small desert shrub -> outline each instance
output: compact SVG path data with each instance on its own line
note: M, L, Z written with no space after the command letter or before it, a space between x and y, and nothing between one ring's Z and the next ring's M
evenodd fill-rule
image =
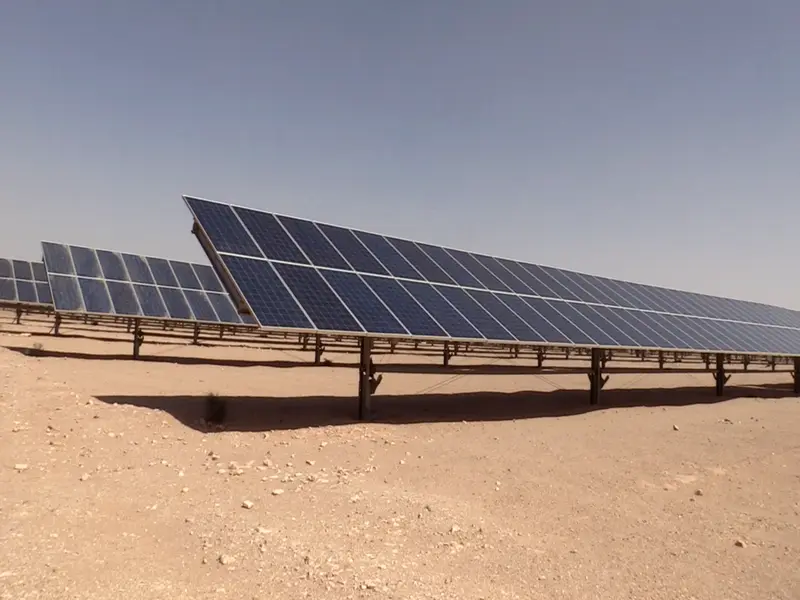
M44 348L42 344L37 342L32 345L32 348L28 348L26 354L29 356L39 356L43 354Z

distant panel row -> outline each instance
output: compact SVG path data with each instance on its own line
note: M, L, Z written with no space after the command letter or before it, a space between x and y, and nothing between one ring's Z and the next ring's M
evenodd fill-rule
M100 314L170 320L195 321L206 323L253 324L252 318L240 316L211 266L204 265L47 242L43 242L44 264L49 279L55 309L60 312Z
M34 305L50 305L52 301L46 273L42 263L11 259L0 259L0 302Z
M458 287L293 264L220 254L223 263L262 327L359 334L364 333L501 342L545 343L567 345L800 355L800 331L789 328L750 324L527 296L513 293Z
M800 312L768 305L627 282L529 263L499 258L289 217L188 197L184 199L217 252L341 270L478 290L557 300L565 300L616 308L629 308L662 313L795 328L800 328Z

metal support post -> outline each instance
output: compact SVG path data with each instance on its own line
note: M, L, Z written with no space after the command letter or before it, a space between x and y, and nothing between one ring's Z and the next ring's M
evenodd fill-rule
M659 349L658 354L659 369L664 369L665 361L664 351Z
M724 388L730 377L730 375L726 375L725 370L725 356L722 354L716 354L716 370L714 374L714 378L716 383L716 396L724 396Z
M608 376L602 376L602 361L603 351L598 348L592 348L591 353L591 372L588 374L590 382L590 405L597 405L599 402L600 391L604 386L608 380Z
M17 307L16 310L16 316L15 323L17 324L21 324L21 322L22 312L23 312L21 307Z
M794 357L794 369L793 373L794 387L794 394L800 394L800 357Z
M752 358L748 355L743 355L742 359L743 361L743 367L745 371L747 371Z
M449 342L445 342L443 348L443 366L448 368L449 364L451 355L450 349Z
M703 361L705 365L705 369L710 371L710 354L706 353L703 353L702 356Z
M322 355L325 349L325 348L322 344L321 336L317 333L315 336L315 355L314 364L317 365L321 364L322 360Z
M397 340L393 339L391 339L389 343L390 347L390 353L394 354L396 350Z
M566 348L565 351L565 360L570 358L570 348ZM594 353L594 350L593 351Z
M537 365L539 369L543 366L543 362L545 357L545 350L542 348L538 348L537 351Z
M307 350L309 336L306 334L301 334L300 339L300 340L302 344L302 350L305 351Z
M371 338L363 337L360 341L359 389L359 420L369 420L371 413L371 397L377 389L382 379L382 375L376 375L376 369L371 358L371 352L372 342Z
M138 359L140 355L140 348L144 341L144 334L140 327L140 320L135 318L134 323L133 346L133 358Z
M193 327L193 339L192 343L195 345L199 344L200 327L199 323L195 323Z

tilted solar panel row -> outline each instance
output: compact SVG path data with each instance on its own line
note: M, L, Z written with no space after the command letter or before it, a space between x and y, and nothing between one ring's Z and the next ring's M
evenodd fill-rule
M55 311L208 323L251 324L252 320L239 314L211 266L43 241L44 265L51 287Z
M46 272L43 263L12 259L0 258L0 302L34 305L50 305L52 300Z
M184 197L213 253L262 327L361 334L365 333L464 340L560 344L566 345L757 353L796 354L800 351L800 314L785 309L625 282L424 244L194 198Z

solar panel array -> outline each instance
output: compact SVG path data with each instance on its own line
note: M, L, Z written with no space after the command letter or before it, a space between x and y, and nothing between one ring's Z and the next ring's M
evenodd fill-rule
M43 263L11 259L0 258L0 302L7 303L16 303L30 305L50 305L52 301L46 272Z
M54 306L57 312L148 318L152 319L234 325L253 324L253 319L239 314L211 266L50 242L42 242L45 269L51 287Z
M617 348L636 348L716 352L800 355L800 313L778 307L628 282L396 238L185 196L185 201L200 228L200 238L223 277L229 281L263 328L354 334L392 335L454 340Z

